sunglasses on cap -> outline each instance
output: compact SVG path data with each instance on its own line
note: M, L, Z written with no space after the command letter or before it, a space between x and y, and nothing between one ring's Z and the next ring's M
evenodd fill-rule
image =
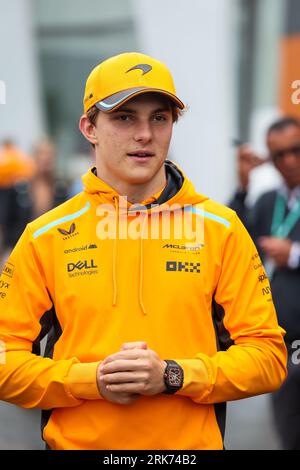
M276 151L271 153L270 156L271 157L273 161L279 161L283 159L287 154L292 154L297 157L300 157L300 144L294 146L289 148Z

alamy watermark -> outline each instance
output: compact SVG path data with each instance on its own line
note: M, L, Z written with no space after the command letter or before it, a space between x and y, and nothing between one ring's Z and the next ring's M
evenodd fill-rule
M0 80L0 105L2 104L6 104L6 85L4 81L2 80Z
M300 80L294 80L291 85L291 88L295 90L292 94L291 96L291 100L294 105L299 105L300 103Z
M292 353L291 360L294 365L299 365L300 363L300 340L294 340L291 347L296 350Z
M120 197L114 204L102 204L97 207L96 214L99 218L96 229L97 237L102 240L107 239L130 239L135 240L141 238L155 240L181 240L192 241L200 244L204 242L204 217L195 216L195 209L190 205L181 205L177 203L170 205L166 204L146 206L139 204L134 204L128 207L127 201L127 197ZM200 204L197 205L196 214L204 212Z

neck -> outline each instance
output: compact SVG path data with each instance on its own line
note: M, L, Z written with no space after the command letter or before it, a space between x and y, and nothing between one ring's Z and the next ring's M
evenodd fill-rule
M166 178L164 164L161 169L150 181L140 184L129 183L124 181L118 180L114 180L101 172L101 168L99 168L97 164L97 176L103 181L110 186L121 196L126 196L128 201L132 204L141 203L147 199L151 197L158 192L164 187L166 183Z

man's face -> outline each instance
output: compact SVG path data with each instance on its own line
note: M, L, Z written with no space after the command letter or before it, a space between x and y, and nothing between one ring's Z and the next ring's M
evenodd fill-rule
M300 184L300 129L294 125L290 125L282 130L275 130L270 132L267 139L268 148L275 166L281 174L287 185L291 189Z
M148 183L160 173L164 174L163 163L167 155L172 134L173 123L171 106L168 99L157 93L145 93L128 101L117 110L110 113L99 112L95 127L95 135L97 139L96 148L96 162L99 176L113 186L121 182L126 185L142 185Z

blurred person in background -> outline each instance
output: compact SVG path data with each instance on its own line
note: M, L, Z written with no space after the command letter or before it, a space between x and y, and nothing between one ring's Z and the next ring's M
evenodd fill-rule
M238 181L239 185L228 205L231 209L235 210L245 226L249 231L248 222L249 212L249 208L246 201L248 193L249 185L250 175L253 169L265 163L265 160L259 155L255 152L249 144L242 144L238 142L237 159L237 167Z
M248 228L257 246L271 281L272 295L280 323L285 329L287 333L285 339L289 355L288 368L288 378L280 390L272 396L273 409L276 426L285 449L300 449L300 366L294 363L295 341L300 339L300 208L300 121L292 117L283 117L272 124L267 131L267 144L270 160L282 176L282 185L276 190L268 191L260 197L252 209L248 208L243 201L239 206L235 203L235 209ZM245 170L246 176L240 173L240 185L243 185L253 167L249 164ZM238 154L238 162L245 149L241 148ZM262 276L260 280L263 289L266 277Z
M171 73L165 65L154 58L138 53L125 53L111 58L96 66L87 79L80 130L95 149L97 164L84 175L84 191L28 225L10 257L1 279L7 286L4 298L0 298L0 338L6 346L7 362L0 367L0 398L20 406L43 409L43 437L50 449L222 449L225 429L226 401L240 399L274 390L282 384L286 374L286 351L283 339L284 332L278 325L271 296L262 292L258 276L263 274L263 267L255 268L259 258L253 242L234 212L197 192L179 167L167 158L174 125L185 106L177 96ZM200 233L175 235L176 229L163 237L165 212L175 226L186 210L190 210L193 226L200 224ZM40 339L51 329L45 357L37 357ZM125 236L118 231L120 222L125 222ZM159 228L157 236L152 235L152 227Z
M4 171L1 179L1 165L0 168L0 180L5 186L0 195L2 199L1 209L2 243L2 255L5 259L16 244L26 225L31 221L66 200L68 191L67 182L58 181L55 170L55 164L56 152L55 145L50 140L45 138L36 144L33 150L32 158L26 157L10 143L8 150L6 145L2 158Z
M36 218L65 201L68 196L68 181L59 179L56 172L56 149L54 143L48 139L43 139L34 146L33 156L36 166L36 171L31 181L30 188L31 210L31 220Z
M84 187L82 179L82 174L87 167L91 167L95 165L95 150L91 145L89 151L81 154L74 159L73 159L71 163L72 167L72 172L74 175L69 186L68 197L69 198L73 197L84 190ZM70 172L71 174L71 167Z
M20 149L17 146L12 140L6 139L2 144L0 151L0 188L9 188L14 184L19 181L26 180L30 179L34 173L35 167L34 163L31 157L26 154Z
M7 139L3 143L0 150L0 239L0 265L7 252L13 247L16 241L29 219L25 194L22 202L24 206L24 211L16 212L16 188L26 187L35 172L35 165L33 159L18 148L12 140Z

